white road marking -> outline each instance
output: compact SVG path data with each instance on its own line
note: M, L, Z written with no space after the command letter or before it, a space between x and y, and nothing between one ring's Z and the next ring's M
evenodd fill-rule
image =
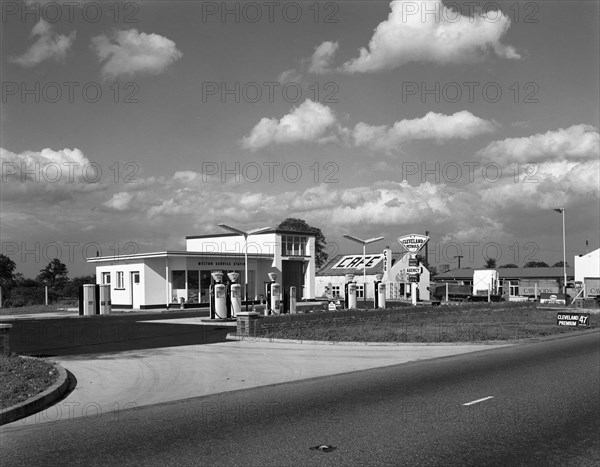
M476 400L466 403L462 404L465 406L468 406L494 398L494 396L487 396L487 397Z

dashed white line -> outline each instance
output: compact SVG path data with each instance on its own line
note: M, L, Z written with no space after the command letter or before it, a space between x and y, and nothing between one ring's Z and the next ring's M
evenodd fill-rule
M482 402L494 398L494 396L489 396L469 402L463 404L464 406L468 406Z

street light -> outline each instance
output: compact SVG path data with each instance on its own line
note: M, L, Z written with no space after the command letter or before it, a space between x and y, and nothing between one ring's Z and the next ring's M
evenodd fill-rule
M243 236L245 241L244 253L245 253L245 276L244 296L246 303L246 313L248 310L248 298L247 294L248 280L248 253L247 248L248 244L247 240L250 235L265 231L270 229L270 227L265 227L253 229L248 231L244 231L228 225L224 224L217 224L222 228L231 232L236 233Z
M363 245L363 284L364 282L363 289L363 301L366 301L367 294L366 287L367 289L366 278L366 245L384 239L384 236L376 237L365 240L346 234L343 237Z
M565 225L565 208L557 208L553 210L559 213L562 213L562 219L563 241L563 271L564 277L563 290L563 294L567 295L566 294L567 275L566 266L566 246Z

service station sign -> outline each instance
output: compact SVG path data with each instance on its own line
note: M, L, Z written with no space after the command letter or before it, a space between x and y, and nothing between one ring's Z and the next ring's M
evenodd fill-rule
M410 253L416 253L429 241L429 237L424 235L416 234L411 234L398 238L398 242Z
M585 327L589 327L590 323L589 322L590 314L566 313L557 313L557 325L562 326Z

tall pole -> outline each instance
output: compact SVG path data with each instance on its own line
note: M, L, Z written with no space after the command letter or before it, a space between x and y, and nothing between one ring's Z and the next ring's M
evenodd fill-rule
M566 268L566 245L565 224L565 209L563 206L562 211L562 217L563 225L562 223L563 233L563 271L564 275L563 292L566 296L567 273Z
M244 235L245 245L245 279L244 296L246 304L246 312L248 312L248 298L247 294L248 290L248 256L247 245L248 235L246 234Z

